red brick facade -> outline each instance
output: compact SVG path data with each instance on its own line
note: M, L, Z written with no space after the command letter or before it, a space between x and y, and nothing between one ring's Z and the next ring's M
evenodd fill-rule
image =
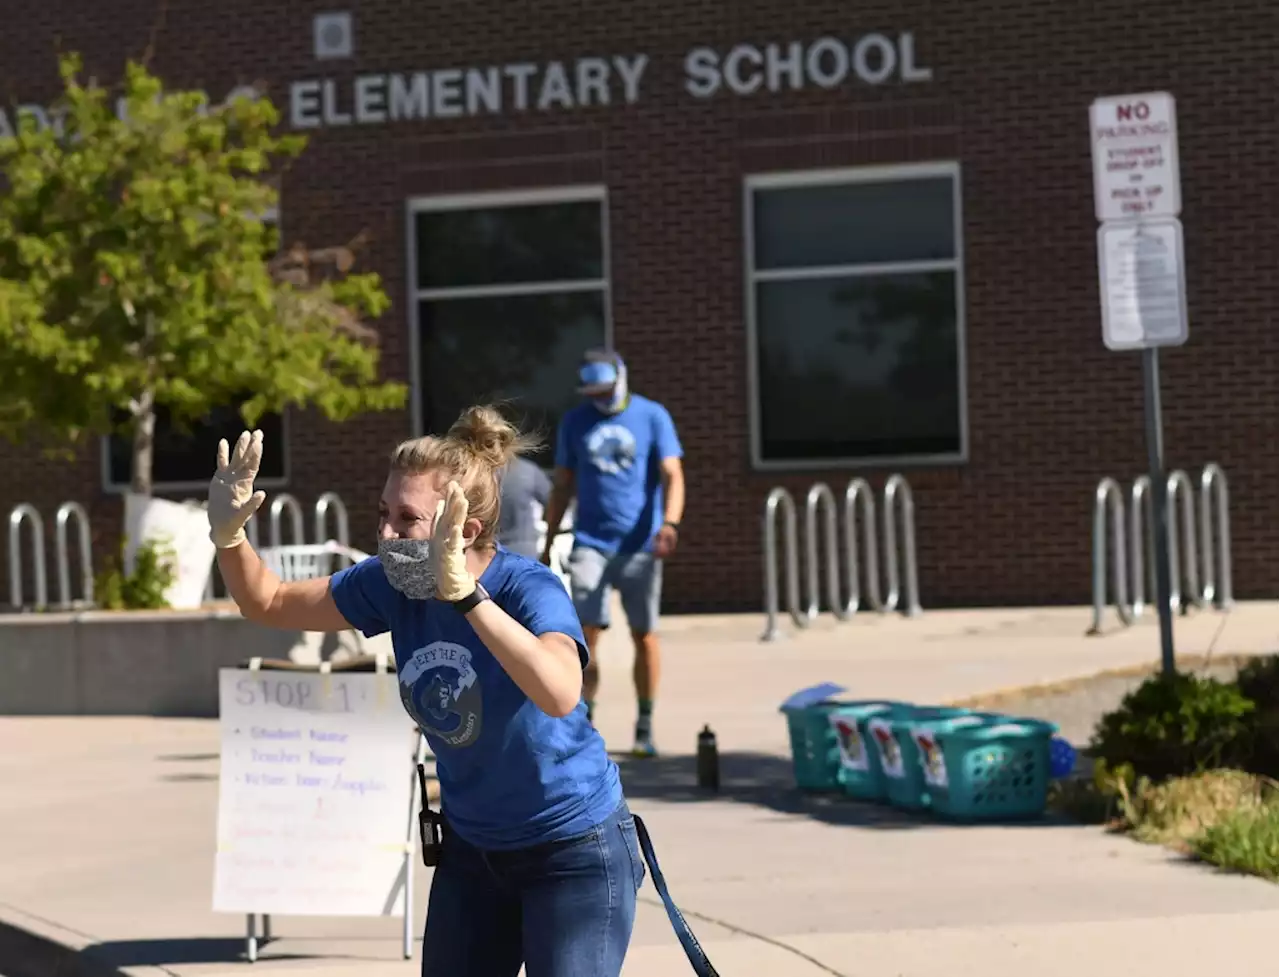
M916 497L921 595L925 606L1085 602L1088 598L1092 489L1103 474L1128 480L1145 468L1139 356L1104 350L1100 335L1087 109L1096 95L1169 89L1178 100L1191 342L1163 356L1166 452L1170 468L1218 462L1230 477L1236 595L1274 598L1277 586L1277 527L1276 110L1274 10L1258 0L1236 4L1114 2L1108 5L890 2L864 4L653 0L422 5L367 0L355 5L354 58L316 62L311 17L333 4L85 2L28 6L0 37L0 93L7 102L47 103L56 91L55 50L82 50L89 71L107 79L151 43L153 68L172 84L222 92L262 79L287 118L291 82L331 77L348 96L358 74L648 54L638 101L591 107L323 128L285 179L282 203L287 237L327 243L368 228L374 240L365 265L380 271L395 305L382 321L384 372L408 380L404 203L410 196L580 184L607 186L614 341L629 361L634 388L669 405L684 440L690 495L680 555L667 568L668 609L758 609L761 590L760 517L764 496L777 483L801 494L817 478L840 488L855 473L882 484L886 471L752 472L750 462L743 273L742 178L758 172L956 160L962 172L969 461L961 465L906 470ZM914 36L916 63L932 70L932 80L864 84L695 99L685 89L684 58L692 48L856 38L870 32ZM412 426L408 413L373 415L336 427L303 413L290 418L290 490L308 506L326 488L348 500L355 542L372 538L385 451ZM48 522L61 500L88 503L103 553L122 514L118 499L103 494L98 450L72 464L0 447L0 514L21 500L37 504Z

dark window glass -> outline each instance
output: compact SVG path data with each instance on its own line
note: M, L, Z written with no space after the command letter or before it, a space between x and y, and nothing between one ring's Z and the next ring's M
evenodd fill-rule
M762 190L754 192L755 265L757 270L907 261L944 260L955 257L953 181L949 176L929 178Z
M246 427L237 406L216 409L209 416L194 424L184 433L173 428L163 408L157 411L153 476L154 484L159 488L175 483L206 484L213 475L218 441L225 437L231 446ZM263 457L259 479L283 480L285 476L285 439L281 414L267 414L262 417L257 426L264 432ZM127 487L131 481L132 465L132 443L127 435L113 435L109 440L109 483L115 487Z
M596 201L427 212L416 214L418 288L426 289L596 279L604 278L601 204Z
M958 453L961 449L956 293L954 272L767 282L757 284L757 309L762 455L768 461L891 457Z
M576 371L585 350L604 344L606 295L601 291L580 292L420 302L419 306L422 415L425 434L444 433L465 407L481 403L505 402L509 414L526 430L540 432L546 445L533 459L543 465L551 464L557 425L563 413L578 402Z

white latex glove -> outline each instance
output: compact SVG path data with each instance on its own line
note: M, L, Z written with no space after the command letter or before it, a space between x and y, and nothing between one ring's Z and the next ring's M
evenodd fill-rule
M432 538L431 550L435 564L437 595L443 601L458 601L471 595L476 590L476 578L467 570L463 534L463 526L469 513L469 505L464 492L458 483L452 481L447 485L445 499L438 504Z
M229 459L227 440L220 440L217 453L217 469L209 485L207 511L211 529L210 537L218 548L233 548L246 540L244 526L265 500L265 493L261 491L254 492L253 483L261 464L263 435L259 429L251 433L247 431L242 432Z

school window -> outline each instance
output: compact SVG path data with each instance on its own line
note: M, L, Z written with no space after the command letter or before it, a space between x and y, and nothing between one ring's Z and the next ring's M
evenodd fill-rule
M826 467L831 465L961 462L966 456L963 332L963 273L958 166L947 164L883 169L750 177L745 184L748 334L750 343L753 463L760 468Z
M602 189L578 188L569 190L411 201L416 345L415 425L424 434L443 434L464 408L477 403L501 402L524 428L540 432L546 444L538 462L549 465L560 416L577 403L576 372L584 351L607 344L609 306L606 207Z
M173 423L163 407L157 409L154 441L153 470L154 489L159 492L204 491L212 477L218 441L223 437L232 443L245 426L237 403L214 409L209 415L181 428ZM281 414L265 414L256 426L264 432L263 457L257 483L262 487L280 487L287 479L287 427ZM132 477L132 442L129 434L114 434L103 440L104 485L107 491L118 492L128 490ZM263 215L263 223L278 228L278 212ZM119 414L116 422L123 421L126 416Z

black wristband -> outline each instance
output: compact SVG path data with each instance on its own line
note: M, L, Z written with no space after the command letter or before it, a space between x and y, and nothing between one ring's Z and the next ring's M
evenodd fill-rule
M491 598L488 593L478 581L475 590L468 596L453 602L453 607L461 613L465 615L481 603Z
M665 526L670 527L678 532L679 532L680 528L680 523L669 520L665 520L663 524Z

